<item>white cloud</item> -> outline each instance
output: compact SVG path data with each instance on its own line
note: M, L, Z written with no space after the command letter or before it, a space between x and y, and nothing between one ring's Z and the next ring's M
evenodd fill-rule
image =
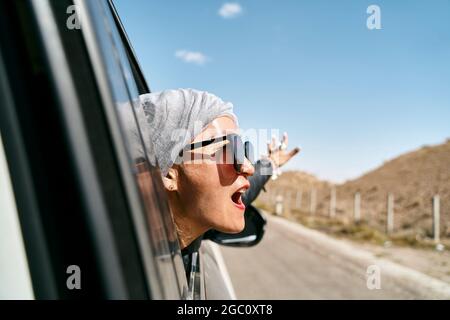
M187 63L193 63L199 65L204 65L209 59L207 56L200 52L196 52L185 50L177 50L175 53L175 57Z
M241 14L243 10L239 3L226 3L222 5L222 6L219 10L218 14L224 18L227 19L234 18Z

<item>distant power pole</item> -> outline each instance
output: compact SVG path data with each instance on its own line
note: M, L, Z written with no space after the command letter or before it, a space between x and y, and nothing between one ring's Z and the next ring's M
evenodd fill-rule
M432 202L433 206L433 231L434 241L436 244L440 243L440 200L439 195L435 195Z
M334 218L335 217L336 209L336 188L333 186L331 190L330 199L330 203L329 214L330 218Z
M315 214L316 210L316 189L314 188L311 189L310 200L310 212L311 214Z
M394 198L393 194L389 193L387 199L387 233L391 235L394 229Z
M356 192L354 196L354 221L357 223L359 223L361 219L361 214L360 210L361 206L361 197L359 192Z

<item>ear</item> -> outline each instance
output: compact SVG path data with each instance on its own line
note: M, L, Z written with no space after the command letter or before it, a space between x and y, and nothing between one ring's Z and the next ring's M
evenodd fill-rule
M178 171L172 167L171 169L170 167L167 175L162 177L163 183L166 190L171 191L177 191L178 189Z

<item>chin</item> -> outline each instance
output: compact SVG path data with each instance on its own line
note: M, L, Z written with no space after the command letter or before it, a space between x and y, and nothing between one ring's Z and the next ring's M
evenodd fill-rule
M234 223L223 227L220 231L226 233L232 234L236 234L241 232L244 230L245 226L245 220L243 216L242 219L234 221Z

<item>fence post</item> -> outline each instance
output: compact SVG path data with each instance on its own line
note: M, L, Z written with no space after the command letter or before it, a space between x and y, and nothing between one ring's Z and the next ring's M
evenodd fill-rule
M290 214L291 210L292 199L292 195L291 191L286 191L285 196L285 212L289 214Z
M361 219L361 214L360 210L361 204L361 197L359 192L356 192L354 196L354 221L357 223L359 223Z
M330 203L329 214L330 218L334 218L335 217L336 209L336 188L333 186L331 190L330 199Z
M432 202L433 204L433 231L434 241L437 245L440 241L440 200L439 195L435 195Z
M310 212L311 214L315 214L316 210L316 189L314 188L311 189L310 200Z
M296 200L296 207L297 209L301 209L302 201L302 189L301 189L297 191Z
M281 195L277 195L275 201L275 212L278 216L282 215L283 211L283 196Z
M393 232L394 228L394 198L393 194L389 193L387 199L387 233L390 234Z
M277 189L273 189L273 194L272 192L270 200L273 206L274 204L275 206L276 200L276 198L278 194L278 190Z

